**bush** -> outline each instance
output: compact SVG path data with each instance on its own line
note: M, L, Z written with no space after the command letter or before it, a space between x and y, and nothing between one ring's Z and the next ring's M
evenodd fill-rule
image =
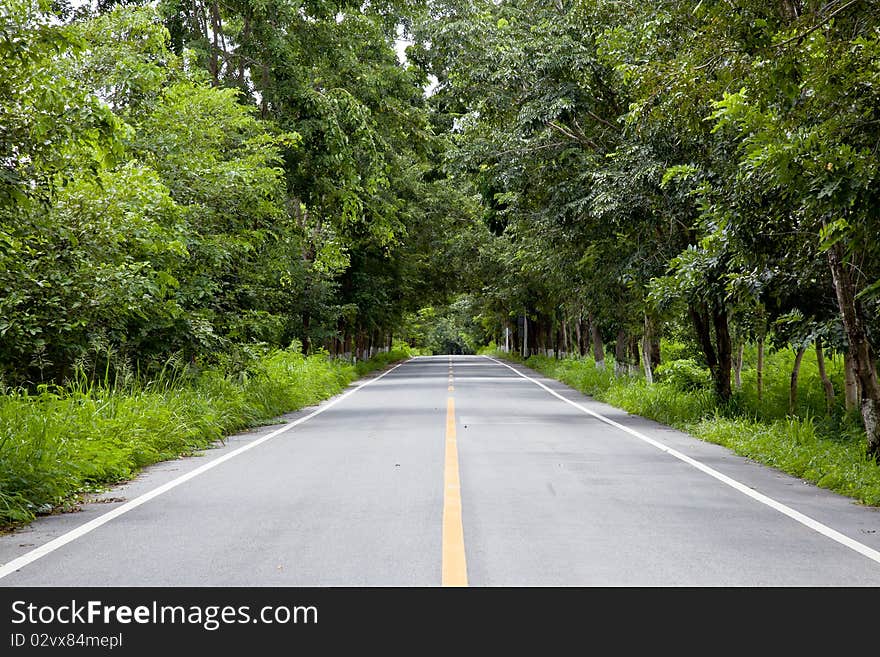
M661 362L668 362L678 360L699 360L702 356L702 352L697 344L690 342L682 342L665 338L661 338L660 344L661 352Z
M655 370L655 374L658 380L668 384L681 391L689 391L707 389L712 386L712 378L710 370L698 364L695 360L688 358L661 363Z

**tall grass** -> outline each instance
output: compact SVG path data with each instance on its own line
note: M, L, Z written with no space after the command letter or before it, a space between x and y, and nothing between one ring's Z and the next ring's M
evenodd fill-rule
M155 380L115 385L106 380L98 384L81 377L69 386L51 388L46 385L33 394L23 390L7 390L0 397L0 527L5 529L74 502L78 494L111 483L129 479L143 466L194 452L222 440L227 435L322 400L342 391L355 378L410 356L404 344L355 365L321 355L305 356L297 349L273 351L259 360L246 374L230 374L211 369L193 376L181 368L168 367Z
M749 344L744 351L742 377L742 387L734 392L734 402L745 415L767 420L785 419L789 414L789 400L790 378L795 356L793 349L787 348L765 353L763 378L764 382L762 400L757 399L757 348ZM815 351L811 349L804 354L798 379L797 400L794 415L801 417L820 417L826 414L826 403L817 363ZM842 357L825 355L826 370L836 392L833 414L844 414L844 373Z
M880 505L880 464L866 456L864 431L857 414L847 413L844 407L842 358L826 358L826 369L835 389L835 401L829 413L815 358L805 353L799 377L797 403L793 413L789 412L790 375L795 353L790 348L765 354L763 394L758 398L756 382L757 351L753 346L745 351L741 386L726 405L718 404L706 372L693 371L694 360L679 344L663 344L662 357L670 366L657 382L650 384L641 376L615 377L612 359L606 359L606 368L598 369L591 357L558 359L535 355L524 361L518 356L495 351L490 354L521 362L547 376L563 382L597 399L622 409L675 427L701 439L726 446L735 452L869 505Z

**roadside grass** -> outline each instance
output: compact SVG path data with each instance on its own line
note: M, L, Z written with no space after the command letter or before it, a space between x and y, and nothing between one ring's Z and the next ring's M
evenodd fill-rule
M725 446L734 452L868 505L880 507L880 465L865 454L866 438L858 416L844 411L842 397L842 364L827 361L828 372L837 392L834 406L829 414L816 365L804 359L798 386L798 403L794 414L788 413L790 373L794 355L790 350L780 350L766 356L763 397L758 400L755 382L754 351L745 355L741 389L737 390L729 404L719 405L711 389L689 376L671 376L649 384L643 376L614 376L612 359L607 359L605 369L598 369L591 357L558 359L542 356L533 356L524 361L519 356L496 350L481 350L484 354L522 363L546 376L560 381L602 402L679 429L703 440Z
M282 414L322 401L344 390L355 379L413 355L402 343L366 361L353 364L321 354L305 356L296 348L268 353L246 372L230 375L214 369L194 374L170 366L155 380L118 385L96 384L82 377L70 386L40 389L35 393L9 389L0 394L0 531L32 521L38 515L74 507L81 495L133 477L140 468L161 461L192 454L246 428L269 423Z

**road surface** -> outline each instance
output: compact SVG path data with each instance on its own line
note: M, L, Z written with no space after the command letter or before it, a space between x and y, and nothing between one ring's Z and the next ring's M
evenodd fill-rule
M602 404L526 368L476 356L416 357L378 376L359 381L339 397L284 417L285 423L241 434L201 455L158 464L75 512L41 518L28 527L0 538L0 586L297 586L880 586L880 509L868 508L664 426Z

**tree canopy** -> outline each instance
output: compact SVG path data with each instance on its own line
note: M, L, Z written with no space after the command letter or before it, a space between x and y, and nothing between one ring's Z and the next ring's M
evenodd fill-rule
M188 362L242 362L261 348L301 342L305 350L361 358L399 338L441 351L472 350L492 340L528 353L589 354L601 365L608 353L621 373L656 374L661 337L678 336L709 371L717 399L730 401L738 379L738 354L745 342L841 355L847 362L849 404L861 414L871 455L880 455L880 389L876 369L880 275L877 240L880 202L880 9L875 0L659 1L565 0L408 0L373 2L306 0L190 0L67 2L8 0L0 11L0 367L7 384L32 385L61 380L98 362L150 372L172 357Z

